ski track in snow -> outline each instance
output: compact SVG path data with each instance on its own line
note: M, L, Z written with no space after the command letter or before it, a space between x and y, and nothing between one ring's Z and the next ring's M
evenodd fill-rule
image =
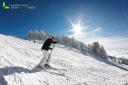
M34 43L31 41L20 39L14 37L2 35L0 35L0 85L123 85L128 84L128 71L124 70L113 65L104 60L97 57L93 55L91 55L87 53L84 54L78 50L74 49L70 47L66 47L62 45L56 45L52 53L52 57L50 63L52 67L48 69L42 70L33 67L39 63L42 58L42 53L40 50L42 46L42 44Z

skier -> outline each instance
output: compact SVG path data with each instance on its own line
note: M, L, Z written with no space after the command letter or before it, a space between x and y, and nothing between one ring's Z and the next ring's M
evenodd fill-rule
M44 67L50 67L49 63L51 58L51 56L49 56L48 50L51 49L49 50L54 50L49 46L53 43L56 44L58 42L54 41L53 42L54 38L53 36L49 36L49 37L44 43L41 49L41 50L43 53L43 59L39 62L38 67L44 69L46 68Z

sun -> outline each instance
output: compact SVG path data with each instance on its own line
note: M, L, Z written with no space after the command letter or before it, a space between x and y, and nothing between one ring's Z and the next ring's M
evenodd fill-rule
M72 27L73 27L72 30L75 34L82 34L83 27L78 23L77 24L73 24Z
M83 31L84 27L82 26L81 25L81 21L80 20L76 23L70 22L72 27L73 28L69 31L71 31L75 34L73 35L79 35L83 33Z

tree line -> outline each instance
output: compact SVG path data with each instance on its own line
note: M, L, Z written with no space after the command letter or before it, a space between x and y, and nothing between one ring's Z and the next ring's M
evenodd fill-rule
M68 36L57 35L59 36L54 36L56 41L60 44L67 46L69 46L80 50L83 51L96 55L105 59L108 59L107 53L103 46L99 44L98 40L97 42L90 43L86 45L86 44L82 42L77 40L73 37L69 38ZM38 30L34 31L30 30L28 33L28 36L27 36L29 40L46 40L48 38L49 34L45 33L43 30L39 31Z

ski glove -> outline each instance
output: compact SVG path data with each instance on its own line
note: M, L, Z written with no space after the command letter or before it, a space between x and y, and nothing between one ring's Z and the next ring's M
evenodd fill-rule
M53 48L49 47L50 50L53 50Z
M54 41L51 43L58 44L56 43L58 42Z
M50 50L53 50L53 48L50 48Z

